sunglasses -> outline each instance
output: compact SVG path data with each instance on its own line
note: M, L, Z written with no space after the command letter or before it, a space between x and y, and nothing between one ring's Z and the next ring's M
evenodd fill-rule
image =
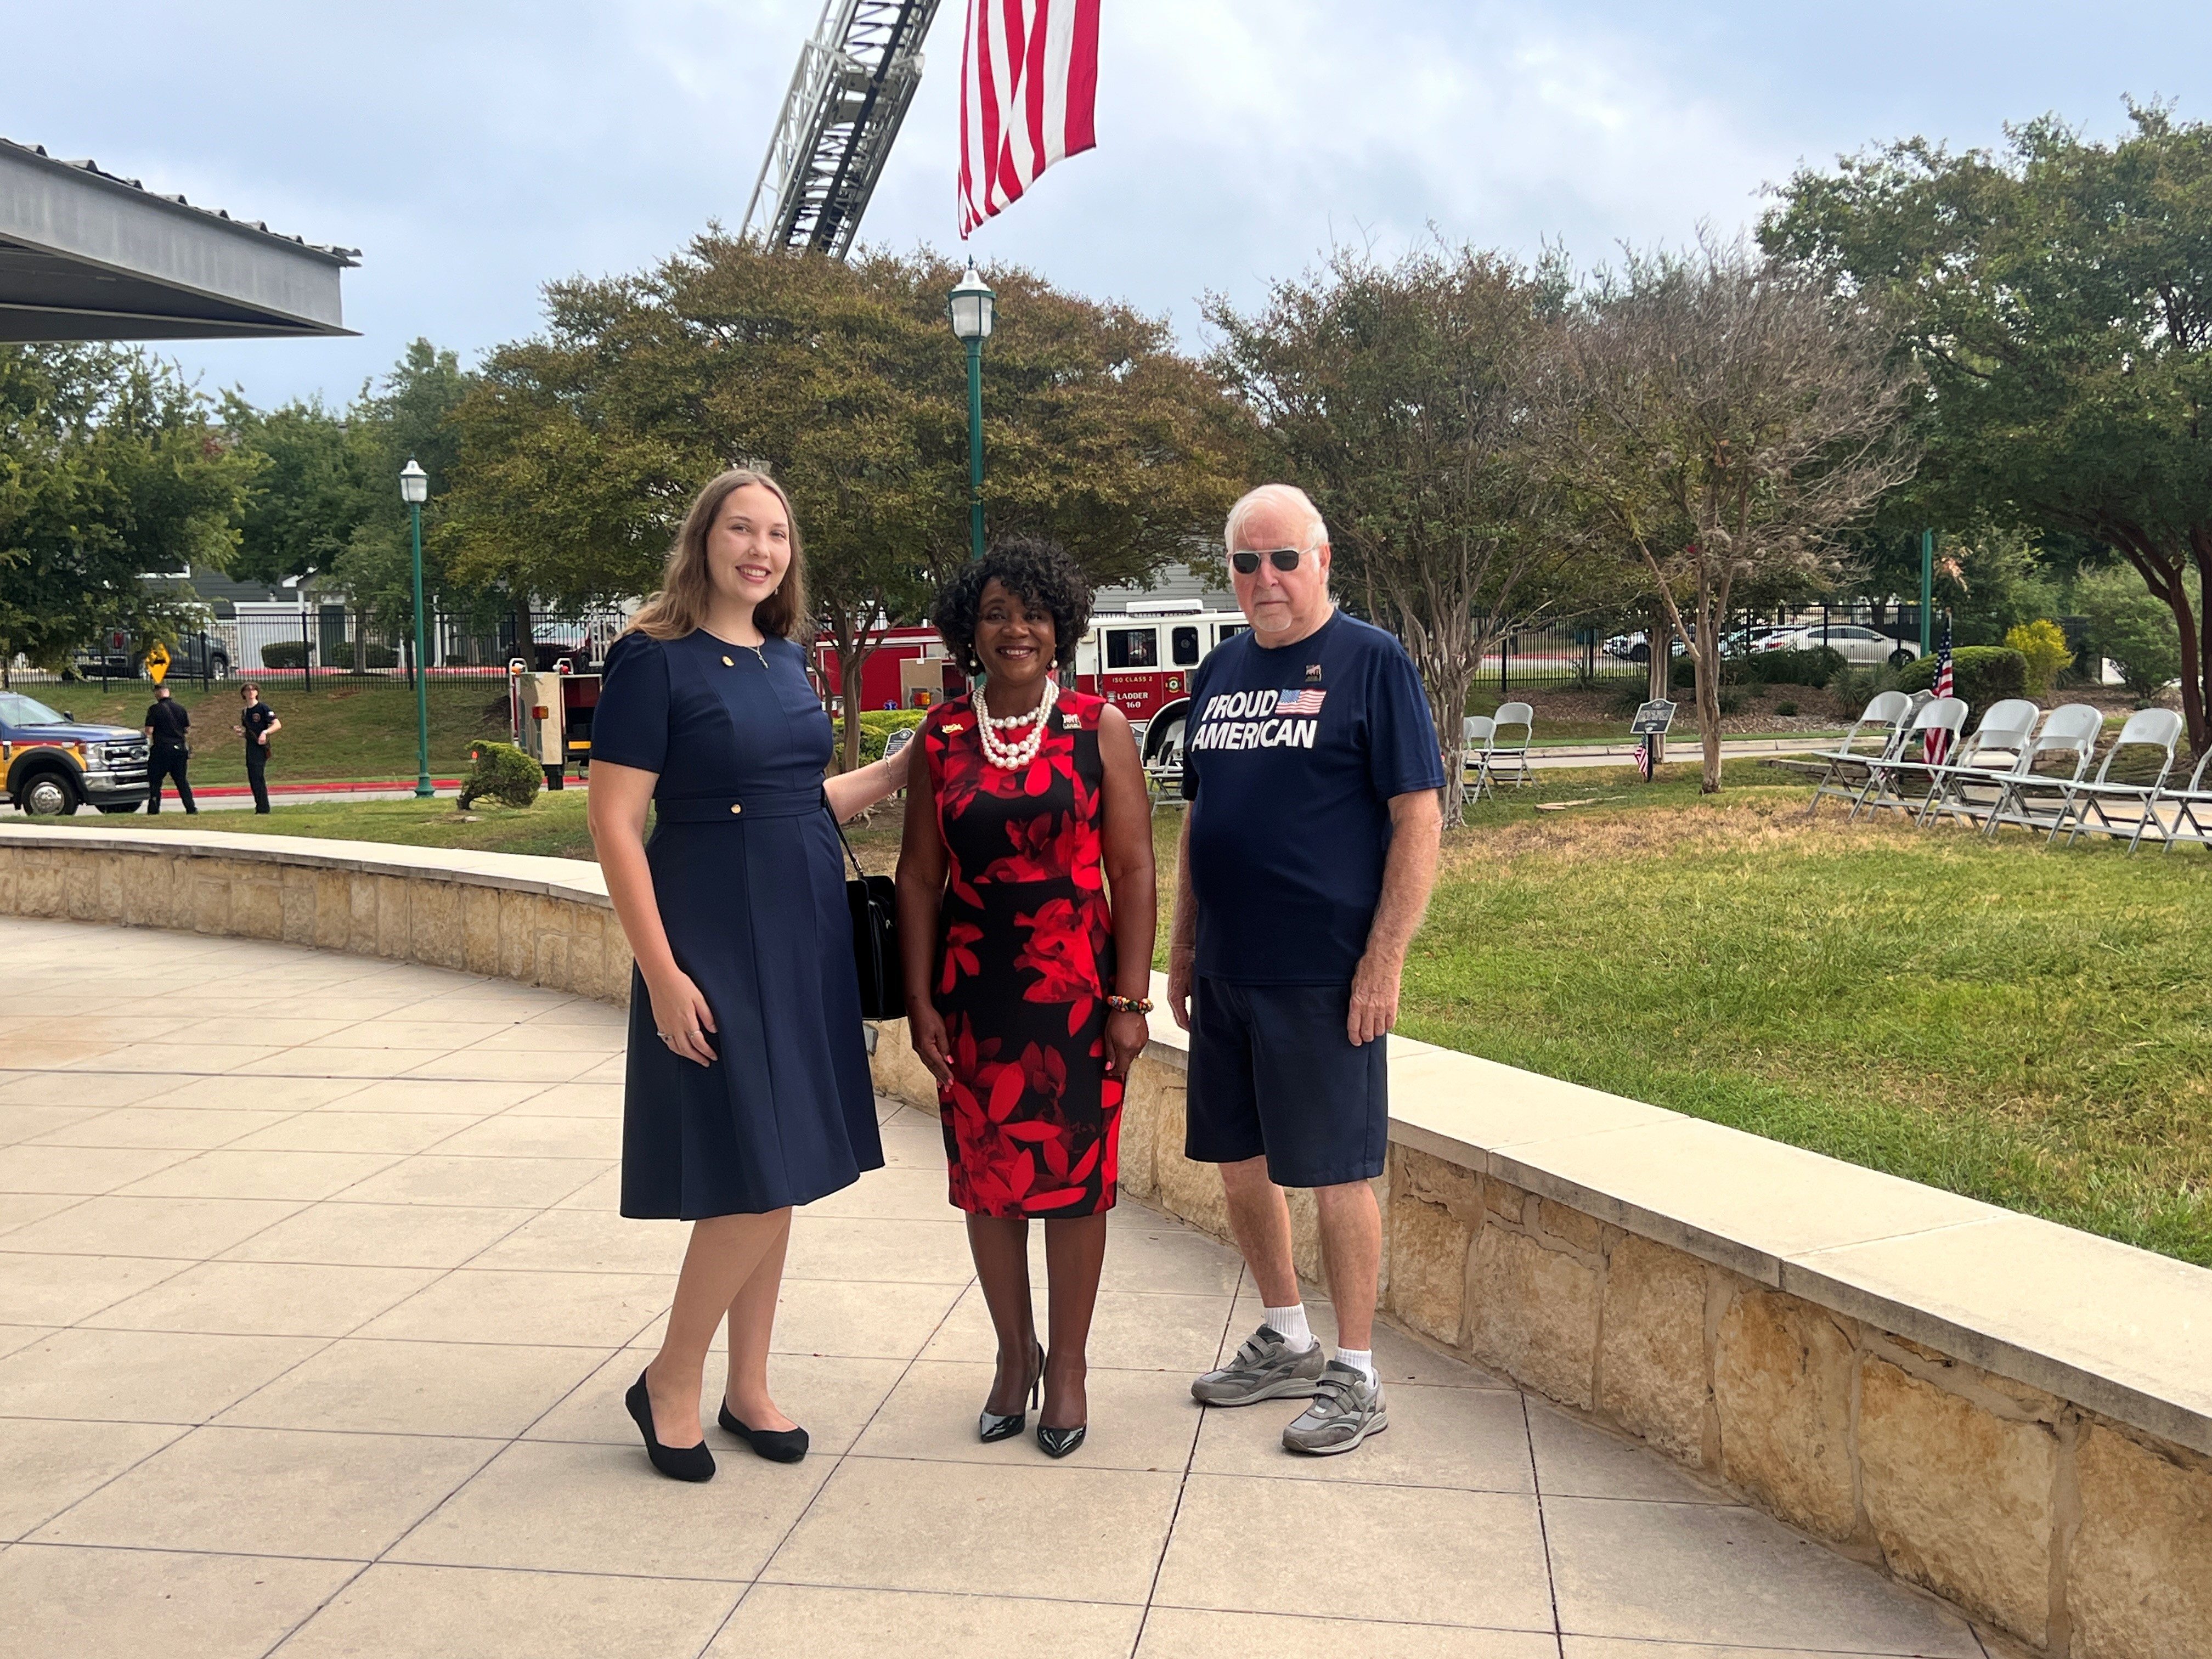
M1258 570L1261 560L1264 557L1279 571L1288 572L1297 569L1304 556L1304 550L1294 548L1282 548L1262 552L1254 550L1237 550L1230 555L1231 564L1238 574L1251 575Z

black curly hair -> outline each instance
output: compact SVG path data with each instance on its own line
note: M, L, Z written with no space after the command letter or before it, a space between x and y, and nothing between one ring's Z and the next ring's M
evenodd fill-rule
M1088 628L1092 594L1081 569L1059 543L1042 538L1015 537L994 543L981 561L970 562L939 592L930 618L950 651L970 675L982 672L974 645L981 597L988 584L995 579L1025 604L1042 605L1054 617L1056 665L1064 670L1073 664L1079 643Z

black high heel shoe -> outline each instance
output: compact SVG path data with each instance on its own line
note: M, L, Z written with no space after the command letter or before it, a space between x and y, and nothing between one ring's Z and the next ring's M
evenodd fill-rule
M637 1382L625 1395L627 1409L641 1430L650 1461L658 1471L669 1478L689 1482L702 1482L713 1479L716 1465L704 1441L691 1448L669 1448L659 1442L654 1430L646 1373L642 1370Z
M992 1413L988 1407L979 1414L978 1432L981 1442L990 1443L1017 1437L1022 1433L1027 1424L1026 1409L1012 1413ZM1042 1377L1044 1355L1040 1343L1035 1351L1036 1363L1030 1378L1027 1407L1033 1409L1038 1406Z
M1035 1435L1040 1447L1049 1457L1064 1458L1081 1446L1087 1434L1087 1425L1079 1425L1070 1428L1053 1428L1039 1423Z
M784 1463L798 1462L806 1455L811 1443L807 1432L802 1426L782 1431L750 1429L732 1414L725 1401L719 1408L718 1421L720 1428L748 1443L754 1452L765 1460Z
M1037 1443L1048 1456L1056 1459L1063 1458L1073 1453L1083 1443L1087 1433L1087 1423L1064 1428L1050 1427L1040 1421L1035 1432Z

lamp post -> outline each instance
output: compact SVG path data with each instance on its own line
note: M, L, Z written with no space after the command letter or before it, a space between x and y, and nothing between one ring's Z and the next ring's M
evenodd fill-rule
M417 708L418 742L418 776L415 793L417 799L428 799L434 794L428 767L426 674L421 521L422 507L427 497L428 478L412 456L400 472L401 496L410 507L412 533L412 568L414 636L414 672Z
M993 332L995 295L981 280L971 260L961 279L950 292L948 310L954 333L966 347L969 399L971 557L980 562L984 553L984 521L982 492L984 472L981 357L982 341Z

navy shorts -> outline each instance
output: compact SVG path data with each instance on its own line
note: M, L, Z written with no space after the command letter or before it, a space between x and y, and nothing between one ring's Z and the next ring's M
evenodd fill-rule
M1280 1187L1311 1188L1346 1184L1382 1175L1388 1143L1387 1038L1355 1047L1346 1035L1351 986L1243 985L1200 977L1194 987L1189 1051L1185 1156L1194 1161L1229 1164L1265 1155L1270 1178Z

